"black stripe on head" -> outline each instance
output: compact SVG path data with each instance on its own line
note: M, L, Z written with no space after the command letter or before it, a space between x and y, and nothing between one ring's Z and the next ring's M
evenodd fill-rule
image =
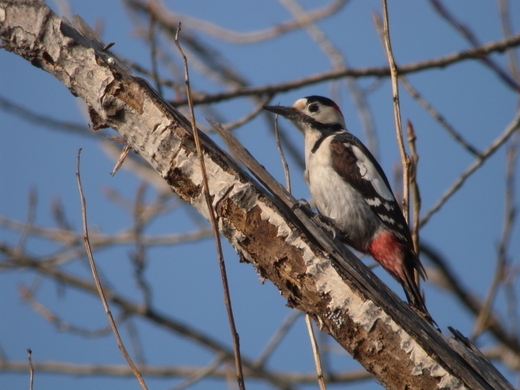
M308 103L317 102L321 103L322 105L332 107L341 113L341 111L339 107L335 102L330 99L326 97L315 95L310 96L304 97L306 98Z

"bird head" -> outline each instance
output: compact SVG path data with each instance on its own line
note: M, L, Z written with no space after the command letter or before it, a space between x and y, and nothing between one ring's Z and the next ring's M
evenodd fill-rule
M316 130L324 132L332 132L346 129L344 118L338 105L328 98L320 96L309 96L297 100L291 107L277 106L264 106L264 109L280 115L291 121L304 134L311 130Z

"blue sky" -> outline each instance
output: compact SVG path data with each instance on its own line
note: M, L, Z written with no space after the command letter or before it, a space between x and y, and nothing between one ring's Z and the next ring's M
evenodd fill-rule
M38 194L36 224L53 226L50 203L59 197L75 229L80 229L80 210L75 178L77 149L82 148L82 171L91 227L106 232L118 232L130 223L129 214L106 199L104 192L109 186L133 200L140 180L123 168L114 178L109 175L114 164L95 138L49 129L0 109L0 214L23 222L27 217L28 192L34 187ZM86 340L60 332L46 322L21 300L16 286L42 283L38 298L70 322L95 329L107 323L99 301L74 290L60 291L59 287L25 271L0 273L0 308L4 314L0 324L0 346L10 359L25 360L27 347L34 351L34 359L122 364L122 358L111 335L101 339ZM492 279L503 220L505 155L502 147L446 204L421 231L421 238L444 254L463 283L482 298ZM154 303L164 311L231 346L212 240L155 248L150 253L146 278L154 287ZM427 70L409 77L413 85L476 147L483 150L513 119L519 98L481 63L464 62L442 69ZM330 63L305 32L299 31L253 45L237 45L197 32L200 37L223 54L253 86L292 80L331 69ZM224 246L237 322L244 354L255 357L290 310L271 283L261 284L252 266L239 263L233 248ZM401 87L402 118L414 121L420 157L419 180L424 210L428 210L466 167L473 161ZM390 1L391 32L396 60L400 65L449 54L469 48L468 44L432 10L427 2ZM83 106L59 81L14 55L0 49L0 95L41 114L61 120L87 124ZM382 66L387 63L372 21L372 11L380 12L380 1L352 1L337 15L318 22L352 67ZM292 18L282 5L274 1L251 2L235 1L206 2L194 1L164 1L165 5L178 12L242 32L260 30ZM132 28L128 15L119 1L70 1L71 13L81 15L91 26L102 21L104 42L116 41L113 52L149 67L149 51ZM212 356L154 326L136 321L149 363L195 365L208 363ZM399 158L395 137L389 81L385 81L368 97L379 138L379 160L390 178ZM450 9L485 43L503 38L495 1L449 2ZM283 181L283 174L273 138L264 118L258 118L236 131L236 135L270 172ZM452 297L433 285L425 283L428 308L441 327L452 326L466 334L472 333L473 319ZM301 318L268 365L293 370L312 370L312 356ZM128 245L95 254L109 280L125 295L139 300L127 257L133 247ZM89 388L96 387L139 388L133 377L120 381L104 378L84 378L38 374L35 388ZM200 221L192 216L195 212L183 206L155 222L147 233L168 233L194 229ZM339 83L339 101L350 131L363 139L359 117L344 83ZM329 95L332 87L326 82L277 95L272 102L286 105L309 94ZM213 106L227 122L244 116L253 106L246 98ZM192 66L192 84L195 89L214 92L226 89L216 82L208 80ZM290 159L294 195L298 198L309 196L299 167ZM39 239L29 239L28 250L38 256L53 251L53 244ZM17 389L28 384L27 375L1 374L0 382ZM517 265L520 251L519 231L514 229L509 254ZM348 356L339 354L331 361L335 368L357 367ZM88 277L88 265L82 260L66 266L68 270ZM20 234L1 228L0 240L15 245ZM301 151L304 143L296 130L282 122L291 139ZM378 268L374 271L402 297L401 288ZM520 4L510 2L514 32L520 17ZM149 380L150 388L169 388L175 381ZM496 300L499 313L507 314L502 290ZM364 89L377 82L372 78L357 81ZM356 388L373 389L380 387L371 380ZM501 367L510 381L517 383L517 375ZM506 56L497 54L492 57L506 67ZM268 388L252 381L247 388ZM225 389L225 380L210 385ZM486 335L479 346L491 346ZM302 1L303 6L315 7L314 1ZM199 109L199 122L208 114ZM160 70L165 77L171 77L164 68ZM57 12L56 3L48 3ZM170 47L170 56L177 52Z

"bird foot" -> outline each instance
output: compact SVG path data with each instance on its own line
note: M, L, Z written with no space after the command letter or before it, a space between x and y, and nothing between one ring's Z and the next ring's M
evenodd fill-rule
M304 212L320 227L329 233L332 239L335 239L338 235L338 231L336 226L334 220L319 213L314 213L309 203L304 199L298 199L296 203L290 208L294 211L297 207Z
M330 235L333 240L338 236L338 230L335 224L334 220L319 213L312 215L312 218L316 224L329 233Z
M296 209L300 209L306 213L309 217L312 217L313 214L312 209L309 203L306 199L302 198L298 199L297 198L297 203L294 204L291 208L292 212L293 211Z

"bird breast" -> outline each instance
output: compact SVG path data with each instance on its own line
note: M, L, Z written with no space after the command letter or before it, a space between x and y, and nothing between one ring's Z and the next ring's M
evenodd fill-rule
M306 167L305 178L307 182L312 196L317 208L320 213L334 220L344 239L350 245L356 249L364 252L368 249L361 243L367 243L381 224L381 222L366 203L362 195L357 191L336 172L332 166L330 155L330 142L334 136L328 136L321 144L319 148L313 152L306 145Z

